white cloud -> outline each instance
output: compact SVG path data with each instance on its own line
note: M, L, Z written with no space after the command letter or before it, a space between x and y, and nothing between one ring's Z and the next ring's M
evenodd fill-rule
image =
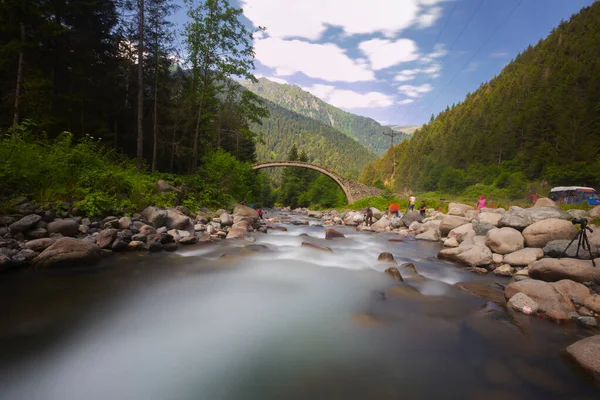
M404 105L413 103L416 100L412 99L404 99L397 103L399 105Z
M340 108L347 109L374 108L388 107L394 104L392 96L377 92L359 93L351 90L337 89L331 85L315 84L309 87L303 87L302 89L312 94L326 102Z
M280 78L274 77L267 77L265 78L273 82L281 84L287 84L289 83L285 80Z
M434 47L433 51L431 53L428 58L430 59L434 59L444 57L448 52L445 45L443 44L436 44Z
M424 84L419 86L411 85L403 85L398 87L398 91L403 94L409 97L416 98L420 97L423 94L431 91L434 88L429 84Z
M428 10L420 15L418 18L418 26L421 28L427 28L433 26L437 20L441 17L443 11L441 7L433 7Z
M394 81L399 82L414 80L419 71L418 69L411 69L407 70L404 70L400 71L400 73L394 77Z
M286 41L274 38L268 38L255 41L256 58L265 66L275 69L276 76L288 76L300 71L309 77L328 81L343 81L348 82L371 81L375 79L373 72L363 63L350 59L341 48L333 44L316 44L295 40Z
M511 55L507 52L494 52L490 54L490 57L495 58L506 58L510 56Z
M418 48L415 42L409 39L399 39L395 41L376 39L372 39L360 43L358 47L361 51L367 55L374 70L380 70L405 62L415 61L419 58Z
M242 0L242 6L246 17L256 26L267 26L267 35L277 38L299 37L308 39L317 40L329 26L337 26L342 28L345 34L366 34L378 32L390 36L416 24L422 27L431 26L439 17L441 10L437 6L441 3L449 0L371 0L367 2L361 0Z

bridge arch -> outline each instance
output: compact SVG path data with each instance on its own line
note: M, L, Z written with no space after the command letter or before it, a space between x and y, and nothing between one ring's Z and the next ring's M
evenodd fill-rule
M298 167L310 169L315 170L329 177L335 181L342 190L347 198L348 204L352 204L355 200L353 195L349 187L344 183L344 179L333 173L329 171L324 168L305 162L291 161L275 161L271 162L267 162L255 164L252 168L256 170L267 168L282 167Z

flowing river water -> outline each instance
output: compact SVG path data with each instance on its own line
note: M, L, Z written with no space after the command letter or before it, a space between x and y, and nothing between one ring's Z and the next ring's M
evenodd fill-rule
M590 334L570 324L560 326L533 316L509 316L501 306L502 293L495 283L507 284L507 279L474 274L457 265L436 259L441 244L410 240L391 242L398 235L362 233L346 226L338 228L347 238L326 241L324 227L285 225L289 231L269 230L268 234L256 233L253 244L227 241L202 247L186 247L173 254L127 253L112 257L95 269L57 273L25 271L1 277L0 293L0 399L72 400L141 399L179 400L208 399L598 399L598 388L564 356L564 347ZM379 253L391 251L398 263L413 262L421 277L406 268L400 268L406 280L401 284L382 272L389 266L376 261ZM303 241L332 247L331 253L300 246ZM488 297L479 297L454 285L466 281L471 289ZM306 219L291 214L290 219Z

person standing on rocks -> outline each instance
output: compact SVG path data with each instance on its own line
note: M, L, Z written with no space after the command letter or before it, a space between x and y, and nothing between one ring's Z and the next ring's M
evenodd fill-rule
M420 215L424 218L425 218L426 210L426 206L425 201L422 201L420 207L419 212L420 210Z
M415 204L416 202L416 198L414 194L410 194L412 195L409 197L408 211L414 211Z
M259 218L262 219L263 219L263 214L261 209L258 209L257 212Z
M395 215L397 218L399 215L399 205L396 203L392 203L388 208L388 215L390 216Z
M483 208L487 208L487 201L485 197L486 196L481 195L479 198L477 206L477 209L478 211L482 209Z
M373 212L371 206L371 205L369 202L367 209L366 207L365 216L366 216L365 221L367 226L371 226L373 223Z

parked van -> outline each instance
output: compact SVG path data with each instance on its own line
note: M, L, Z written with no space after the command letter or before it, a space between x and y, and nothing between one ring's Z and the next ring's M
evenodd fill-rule
M600 205L600 198L596 192L596 190L592 188L586 187L570 186L572 187L556 187L551 189L549 196L549 198L558 203L569 204L579 204Z

